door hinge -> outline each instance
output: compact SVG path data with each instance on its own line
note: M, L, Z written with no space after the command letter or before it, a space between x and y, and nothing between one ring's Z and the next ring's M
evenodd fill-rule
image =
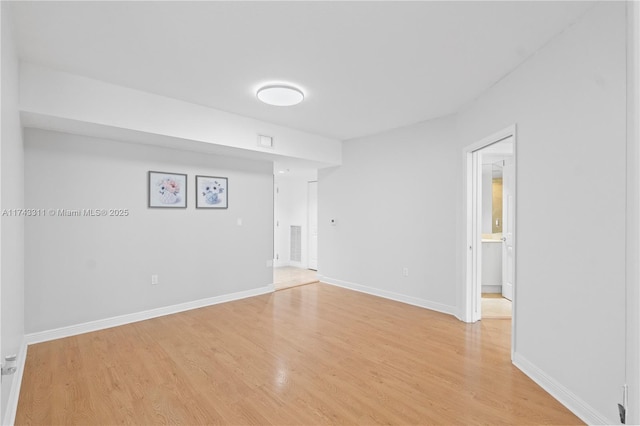
M623 393L622 398L622 403L618 405L619 414L620 418L620 422L623 424L626 424L626 409L628 401L628 388L627 384L626 384L622 386Z

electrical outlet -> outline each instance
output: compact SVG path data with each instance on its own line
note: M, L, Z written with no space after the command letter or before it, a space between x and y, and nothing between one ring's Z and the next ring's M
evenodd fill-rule
M158 279L158 275L154 274L152 275L151 276L151 284L153 285L157 285L159 283Z
M409 270L406 266L405 268L403 268L402 272L403 276L408 277L409 275Z

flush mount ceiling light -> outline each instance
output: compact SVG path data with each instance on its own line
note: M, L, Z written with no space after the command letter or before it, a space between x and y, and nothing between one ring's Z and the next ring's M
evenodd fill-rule
M262 86L257 92L256 95L259 100L267 104L275 106L291 106L300 103L304 98L303 92L299 89L290 85L278 84Z

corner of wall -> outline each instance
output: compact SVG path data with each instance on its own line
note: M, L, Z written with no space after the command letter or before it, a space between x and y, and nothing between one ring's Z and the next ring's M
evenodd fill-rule
M387 299L404 303L411 305L454 316L459 319L457 307L443 304L419 298L371 287L355 283L318 275L318 281L331 285L380 297Z

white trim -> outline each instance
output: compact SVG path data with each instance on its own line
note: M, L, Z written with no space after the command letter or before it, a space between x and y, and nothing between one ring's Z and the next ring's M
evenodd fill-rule
M480 151L489 144L470 153L472 178L471 197L472 202L471 207L471 234L467 236L471 238L471 244L474 249L470 251L471 257L471 281L472 285L471 308L471 321L475 322L481 319L481 293L482 271L483 264L482 259L482 250L483 246L481 241L482 197L482 157ZM488 142L490 144L496 142Z
M303 269L307 269L307 266L302 263L304 262L293 261L289 261L287 264L287 266Z
M312 228L309 220L311 215L310 212L311 210L309 205L310 203L310 187L312 183L316 183L316 210L315 214L316 218L316 233L318 233L319 228L318 203L319 199L318 195L319 191L319 184L318 179L314 180L307 180L307 202L306 206L307 218L307 252L306 258L307 264L306 269L314 270L317 271L318 267L318 240L316 235L316 242L315 253L316 257L315 261L315 265L310 265L311 241L311 232Z
M626 154L627 158L626 213L626 272L625 276L626 286L626 320L625 381L628 388L628 403L626 407L626 423L631 424L640 424L640 284L640 196L640 120L638 116L640 108L640 4L636 1L627 1L627 137Z
M283 267L289 266L288 261L283 261L274 259L274 268Z
M458 317L458 312L455 306L446 305L440 303L405 295L375 288L359 284L349 282L318 275L318 280L323 283L356 291L392 300L451 315Z
M515 353L513 357L513 364L547 392L587 424L618 424L617 420L608 419L568 389L549 376L542 370L518 353Z
M274 291L274 285L273 283L266 286L254 289L197 300L164 307L118 316L60 328L27 334L25 337L28 345L33 344L105 329L176 313L222 303L270 293Z
M484 293L498 294L502 295L502 285L481 285L481 292Z
M287 267L293 267L303 269L308 269L306 265L302 262L292 261L278 261L277 265L274 261L274 268Z
M464 148L465 152L471 152L479 150L496 142L507 138L511 136L515 136L516 132L516 125L514 124L491 135L482 139L479 141L468 146Z
M22 380L27 356L27 341L24 337L21 345L17 360L17 371L13 374L11 387L6 407L6 411L1 425L14 425L16 416Z

